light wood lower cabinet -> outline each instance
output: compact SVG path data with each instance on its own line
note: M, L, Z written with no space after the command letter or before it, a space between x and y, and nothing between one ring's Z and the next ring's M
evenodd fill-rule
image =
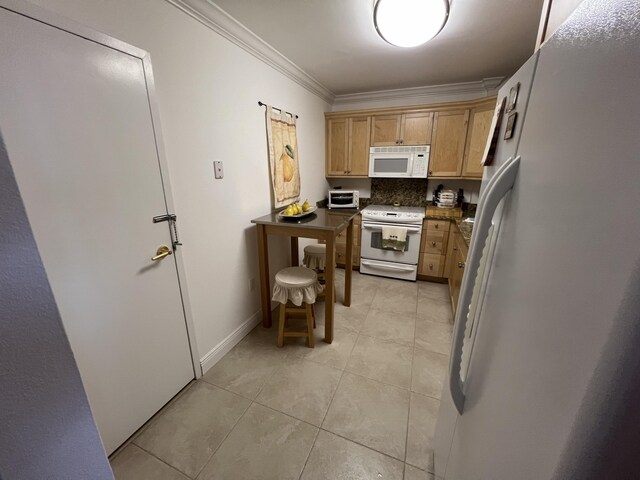
M446 220L430 220L428 219L423 221L423 229L420 250L420 256L418 266L418 275L424 277L431 277L440 278L445 277L445 273L446 253L447 249L450 225L450 221Z
M361 225L361 216L357 215L354 219L353 238L353 248L352 261L353 267L359 267L360 263L360 247ZM336 262L337 266L344 267L346 264L346 238L347 234L345 230L336 237ZM348 215L338 212L332 211L328 213L330 222L335 221L336 225L341 224Z
M461 285L468 252L468 248L464 239L460 233L458 228L455 224L451 229L456 231L452 235L452 244L449 256L452 260L445 265L450 269L447 274L452 306L454 316L457 308Z

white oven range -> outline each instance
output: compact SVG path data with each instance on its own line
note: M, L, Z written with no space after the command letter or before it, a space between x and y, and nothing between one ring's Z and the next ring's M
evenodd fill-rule
M425 214L425 207L397 207L385 205L371 205L362 210L361 256L360 267L360 273L416 281L423 221ZM382 235L382 229L388 226L407 228L405 251L399 251L383 248Z

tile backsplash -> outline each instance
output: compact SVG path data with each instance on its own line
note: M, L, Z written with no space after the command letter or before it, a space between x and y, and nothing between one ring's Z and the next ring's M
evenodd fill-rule
M371 178L371 203L387 205L397 203L403 206L415 206L419 207L426 206L427 202L428 184L424 179L397 179Z
M396 201L405 206L425 206L432 198L432 192L441 183L445 189L458 191L461 187L464 191L464 202L474 204L478 202L481 182L472 180L440 179L396 179L375 178L371 179L327 179L331 188L340 187L347 189L359 189L361 199L369 199L363 201L363 205L374 204L392 204Z

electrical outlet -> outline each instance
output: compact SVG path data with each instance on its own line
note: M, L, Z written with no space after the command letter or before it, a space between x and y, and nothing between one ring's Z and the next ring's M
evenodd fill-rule
M250 291L254 291L256 287L256 281L254 277L253 277L249 279L249 285Z
M214 161L214 174L216 179L221 179L224 177L223 168L223 162L221 161Z

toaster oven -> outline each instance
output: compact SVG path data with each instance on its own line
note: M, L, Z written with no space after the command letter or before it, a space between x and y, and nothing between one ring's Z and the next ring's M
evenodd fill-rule
M328 195L328 208L332 209L341 208L359 208L359 190L329 190Z

